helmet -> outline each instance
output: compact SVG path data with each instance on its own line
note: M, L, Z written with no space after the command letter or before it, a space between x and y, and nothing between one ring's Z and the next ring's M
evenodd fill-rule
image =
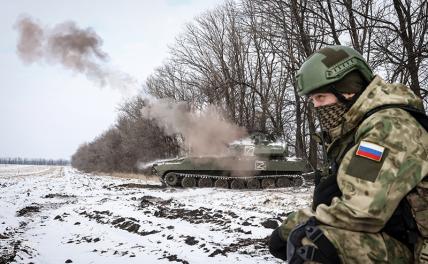
M373 79L373 75L372 71L360 53L350 47L336 45L338 46L327 46L317 51L308 58L303 64L296 75L298 90L298 94L301 96L310 94L320 88L341 80L346 75L352 71L358 70L367 82L369 82Z

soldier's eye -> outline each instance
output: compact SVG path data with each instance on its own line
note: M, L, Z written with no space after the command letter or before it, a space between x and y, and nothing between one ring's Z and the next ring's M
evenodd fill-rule
M324 95L315 95L314 97L313 95L312 101L320 101L324 99Z

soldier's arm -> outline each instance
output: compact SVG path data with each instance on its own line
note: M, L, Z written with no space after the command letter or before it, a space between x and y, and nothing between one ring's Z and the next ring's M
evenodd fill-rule
M284 221L281 226L274 230L270 237L268 244L270 253L274 256L281 259L286 260L287 246L287 240L291 231L298 225L306 222L314 214L310 208L306 208L294 212L288 215Z
M390 218L401 200L409 191L415 187L428 172L427 152L422 142L428 140L421 125L406 112L400 109L386 109L376 113L362 123L358 130L355 138L356 144L352 149L347 152L339 168L337 180L343 196L334 198L330 206L324 204L318 205L315 216L318 220L328 225L353 231L378 232ZM361 144L367 142L375 144L374 148L381 152L381 157L379 161L373 160L378 158L363 153L362 157L356 154Z

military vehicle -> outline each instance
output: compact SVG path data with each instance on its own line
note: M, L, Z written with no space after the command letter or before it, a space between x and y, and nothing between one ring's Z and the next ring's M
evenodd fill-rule
M153 165L152 169L155 174L159 176L162 182L168 186L181 187L214 187L238 189L248 188L252 189L297 186L303 185L305 181L303 175L308 172L307 161L295 158L288 158L287 148L283 144L275 143L273 138L260 133L256 133L251 135L248 139L235 142L229 144L227 155L218 156L198 157L184 157L162 162Z

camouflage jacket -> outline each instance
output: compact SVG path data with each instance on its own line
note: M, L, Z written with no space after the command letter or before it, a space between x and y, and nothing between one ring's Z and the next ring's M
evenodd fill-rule
M286 239L289 233L294 226L305 221L309 216L315 216L320 222L335 228L359 232L377 233L381 230L394 212L401 200L417 187L428 192L428 181L423 179L428 173L428 134L420 124L406 111L398 108L390 108L378 111L364 120L362 120L367 112L377 107L388 104L406 104L419 109L423 109L421 100L406 86L399 84L388 84L377 75L346 114L344 125L331 130L333 141L328 152L332 155L338 155L343 148L338 147L346 136L353 140L354 146L343 154L337 172L337 183L342 195L333 198L330 205L322 204L318 205L315 211L309 208L299 210L288 217L281 227L281 236ZM418 225L424 225L428 228L428 198L426 194L421 204L419 197L420 212L414 212ZM370 156L365 151L375 150L375 156ZM423 235L428 237L428 231L426 228Z

